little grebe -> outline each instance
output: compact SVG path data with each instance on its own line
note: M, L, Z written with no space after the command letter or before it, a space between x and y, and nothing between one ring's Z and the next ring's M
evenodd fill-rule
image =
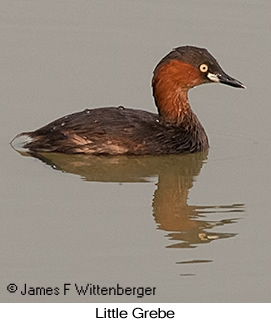
M90 109L68 115L58 119L33 132L25 132L16 136L13 140L25 139L22 147L30 152L57 152L71 154L80 153L97 155L101 154L114 155L126 154L135 155L149 155L191 153L207 150L209 146L207 136L203 127L189 105L188 98L188 90L198 85L206 83L217 82L240 88L246 88L242 83L226 74L219 65L214 57L205 49L189 46L183 46L175 49L163 58L155 68L152 83L154 100L158 109L158 114L151 113L146 111L130 109L122 106Z

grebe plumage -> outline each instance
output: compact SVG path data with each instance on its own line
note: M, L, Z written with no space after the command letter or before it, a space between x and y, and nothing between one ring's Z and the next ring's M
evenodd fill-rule
M32 132L24 132L16 136L12 142L27 138L21 147L31 152L57 152L71 154L81 153L98 155L102 154L109 155L150 155L173 154L200 152L209 149L208 138L203 127L191 108L188 101L188 90L200 84L216 82L239 88L246 88L241 82L231 77L224 72L215 59L206 49L189 46L183 46L173 50L160 61L154 71L152 82L154 100L158 110L158 114L140 110L125 108L121 106L90 109L70 114L54 121Z

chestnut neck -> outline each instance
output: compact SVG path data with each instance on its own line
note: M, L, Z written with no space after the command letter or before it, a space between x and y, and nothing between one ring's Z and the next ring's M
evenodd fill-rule
M194 86L200 84L199 77L199 73L197 69L189 64L176 60L172 60L161 65L159 63L156 69L155 69L152 83L153 89L153 94L158 111L162 122L166 124L170 124L182 127L183 128L193 128L193 123L195 126L200 123L197 117L193 112L188 101L188 90Z
M163 92L163 94L155 95L155 102L162 122L166 124L170 124L178 126L185 126L187 122L191 119L194 114L190 106L188 99L188 89L178 89L174 90L171 87L171 90L167 92ZM154 93L158 94L160 90L155 89Z
M155 69L152 83L154 99L158 109L161 123L167 126L173 126L179 128L182 135L186 134L185 136L187 141L191 145L186 149L190 152L196 152L205 150L209 148L208 138L203 127L197 117L193 112L189 104L188 97L188 90L195 86L203 83L199 70L195 67L187 63L176 60L164 61L162 60Z

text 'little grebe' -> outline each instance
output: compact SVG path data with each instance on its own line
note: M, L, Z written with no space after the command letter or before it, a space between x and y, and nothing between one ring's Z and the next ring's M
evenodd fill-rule
M101 154L116 155L122 154L139 155L151 155L168 154L191 153L206 150L209 146L207 136L203 127L189 105L188 98L188 89L206 83L217 82L240 88L246 88L242 83L226 74L219 65L214 57L205 49L189 46L183 46L175 49L163 58L155 68L152 83L154 100L158 109L158 114L151 113L146 111L132 109L121 107L112 107L89 109L62 117L33 132L25 132L18 135L12 140L12 145L16 146L15 142L20 141L21 148L30 152L57 152L71 154L80 153L97 155Z

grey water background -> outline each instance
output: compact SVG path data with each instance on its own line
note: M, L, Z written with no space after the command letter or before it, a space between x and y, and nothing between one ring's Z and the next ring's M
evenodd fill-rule
M0 72L1 144L0 263L0 302L270 302L271 273L270 232L271 173L270 168L271 149L270 68L270 18L271 6L269 1L173 1L126 1L122 0L82 1L61 0L35 1L0 0ZM248 90L241 90L215 84L201 86L190 91L190 103L207 131L211 147L208 154L139 158L91 158L51 154L35 158L20 155L10 147L9 142L18 132L33 130L63 115L89 107L121 105L155 112L150 83L153 69L159 60L174 47L187 44L207 48L218 60L225 71L245 84ZM79 296L73 288L67 295L63 295L63 283L83 285L92 284L109 287L119 284L124 287L156 287L156 295L139 298L132 296ZM59 295L36 296L19 294L25 283L29 287L60 287ZM6 288L11 282L17 285L18 291L10 294Z

